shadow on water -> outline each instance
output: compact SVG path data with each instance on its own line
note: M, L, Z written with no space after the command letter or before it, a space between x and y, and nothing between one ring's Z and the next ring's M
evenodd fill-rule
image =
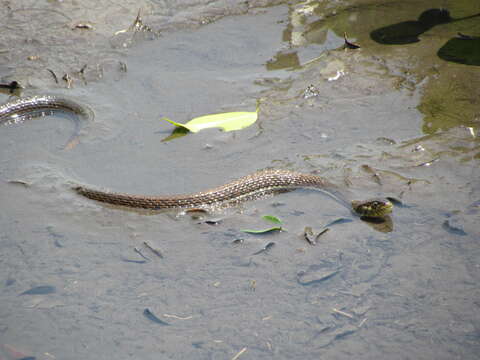
M437 53L438 57L446 61L454 62L463 64L468 65L473 65L480 66L480 37L469 36L459 33L458 36L449 40L439 49Z
M480 14L477 14L466 17L455 19L453 19L447 9L430 9L425 11L419 16L418 20L401 22L377 29L370 33L370 37L375 41L381 44L390 45L398 45L415 43L420 41L419 36L437 25L450 23L464 20L479 16Z
M402 45L415 43L420 41L419 36L437 25L446 24L461 21L480 16L480 14L477 14L461 18L455 19L451 17L448 9L428 9L422 13L417 20L404 21L374 30L370 34L371 39L381 44L388 45ZM480 39L476 37L460 34L459 37L451 39L438 51L437 55L443 60L470 65L480 65Z
M418 20L413 20L401 22L377 29L371 32L370 36L376 42L387 45L398 45L415 43L421 40L417 37L429 30L436 25L449 23L453 21L448 10L444 9L430 9L425 11L419 16Z

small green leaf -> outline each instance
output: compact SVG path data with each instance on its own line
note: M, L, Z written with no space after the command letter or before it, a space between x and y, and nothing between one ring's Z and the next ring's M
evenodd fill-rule
M240 230L243 232L253 234L263 234L275 231L281 231L283 230L282 227L271 227L271 228L260 230L249 230L251 229Z
M278 218L274 216L270 215L264 215L262 218L265 220L275 224L282 224L282 221Z
M184 124L175 122L168 118L164 117L161 119L169 122L175 126L185 129L194 133L207 128L213 128L217 127L222 129L225 131L230 131L242 129L255 123L258 117L258 111L253 112L234 112L213 114L197 117Z

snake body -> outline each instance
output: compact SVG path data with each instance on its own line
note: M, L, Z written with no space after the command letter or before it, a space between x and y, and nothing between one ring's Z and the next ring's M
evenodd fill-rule
M336 186L320 176L278 169L260 171L233 181L221 186L204 191L190 194L178 195L154 196L134 195L96 190L83 186L76 186L72 189L79 194L96 201L135 208L152 209L156 210L174 208L202 208L256 198L262 195L302 187L319 189L326 192L343 204L349 203ZM74 113L84 120L93 120L93 112L87 107L65 98L54 96L34 96L16 100L0 106L0 123L15 123L26 118L44 115L54 111L65 111ZM393 205L387 199L371 199L361 202L352 202L352 208L357 214L369 217L381 217L391 212ZM79 122L74 133L67 145L77 141L81 125Z
M78 193L88 198L102 202L119 205L137 208L151 209L182 208L190 208L210 206L223 203L236 202L257 197L271 193L301 187L308 187L324 189L330 184L324 179L318 176L283 170L265 170L238 179L221 186L204 191L190 194L166 196L148 196L106 192L97 190L93 190L82 186L75 187L74 190Z
M66 143L65 148L71 148L77 144L82 126L95 118L92 110L86 106L69 99L62 97L47 95L36 96L22 98L0 105L0 124L12 124L22 122L26 119L45 116L58 111L63 112L72 113L76 115L73 119L75 126L73 134Z
M352 209L356 214L369 218L380 218L392 212L393 205L389 200L381 198L370 199L363 201L353 201L349 202L340 189L320 176L279 169L259 171L212 189L195 193L178 195L154 196L136 195L96 190L82 186L75 186L73 190L90 199L106 203L134 208L139 208L155 210L178 208L203 208L235 204L242 201L255 199L265 195L300 188L312 188L321 190L343 205Z

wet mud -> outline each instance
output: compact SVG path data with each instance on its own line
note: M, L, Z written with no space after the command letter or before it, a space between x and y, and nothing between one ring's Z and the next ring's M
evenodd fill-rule
M469 1L330 2L142 1L111 1L108 6L90 2L30 1L0 1L5 27L0 43L0 64L1 104L22 95L49 94L65 96L93 109L94 119L82 124L77 143L65 148L79 120L60 113L0 126L0 359L140 358L145 359L316 359L321 358L474 359L480 350L479 281L480 196L479 169L480 73L474 52L469 62L453 61L451 39L477 41L480 8ZM299 190L242 203L235 207L210 212L140 211L96 203L73 192L71 186L82 185L135 194L174 194L204 190L261 169L278 168L320 174L359 200L380 196L398 200L388 221L377 223L360 220L345 206L319 191ZM199 115L234 111L254 111L259 104L259 119L254 125L232 133L211 129L165 141L174 128L160 118L164 115L182 124ZM376 41L373 35L412 20L417 41L397 44ZM429 9L447 8L452 21L425 24L420 15ZM268 228L264 215L280 218L282 230L253 235L242 230ZM344 33L358 49L345 48ZM15 80L23 89L12 88ZM443 57L447 45L450 58Z

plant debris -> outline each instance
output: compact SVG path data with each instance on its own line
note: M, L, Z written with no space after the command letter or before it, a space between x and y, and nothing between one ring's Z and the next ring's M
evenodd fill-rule
M350 319L354 319L355 317L353 315L343 311L339 310L335 308L333 308L332 311L333 313L346 317Z
M47 68L46 70L51 74L54 79L55 83L57 84L59 83L58 78L54 71L50 69Z
M356 49L360 48L360 46L349 41L348 41L347 37L347 33L345 31L344 33L344 37L345 47L349 49Z
M152 34L156 36L160 36L160 33L154 30L146 24L143 21L141 17L141 9L138 10L137 16L133 23L126 29L120 30L115 32L114 35L117 35L122 33L133 32L133 33L140 32L147 32Z
M265 215L261 218L267 221L271 222L275 224L282 224L282 221L278 218L274 216L270 215Z
M143 254L140 250L140 249L136 247L135 246L134 251L138 254L144 259L148 261L151 259L148 258L144 255Z
M231 360L237 360L245 351L246 353L247 348L248 347L245 347L237 353Z
M424 167L422 166L428 167L432 165L434 163L440 160L439 156L438 158L435 158L429 161L421 163L422 164L415 165L415 167Z
M266 234L272 232L278 231L282 231L284 229L281 227L276 226L278 227L273 227L265 229L258 230L246 229L240 230L243 232L251 234Z
M53 286L47 285L44 285L40 286L34 287L21 293L20 295L42 295L51 294L56 292L56 288Z
M332 271L302 271L297 274L297 282L302 285L308 286L320 283L329 279L340 273L341 269L337 269Z
M264 234L276 231L284 231L285 229L280 226L275 226L270 228L259 230L254 230L248 229L240 230L243 232L253 234ZM267 221L271 222L277 225L281 225L282 221L278 218L274 216L270 215L265 215L261 218Z
M375 181L378 185L382 185L382 182L379 174L375 169L370 166L366 164L365 164L361 166L361 167L364 171L370 174L371 174Z
M163 256L160 250L152 247L150 244L145 241L143 243L145 246L147 248L158 257L163 259Z
M312 228L308 226L306 227L305 227L303 235L304 239L311 245L316 245L319 238L321 236L330 230L329 228L326 228L317 234L315 234Z
M267 252L274 246L275 246L275 244L274 242L270 242L268 243L264 246L265 247L256 252L251 255L257 255L262 253Z
M150 309L146 308L145 308L143 312L143 315L148 319L158 324L166 326L170 325L170 324L162 320L155 315Z
M93 25L91 23L85 22L87 23L78 23L72 26L72 30L75 29L93 30Z
M211 128L220 128L227 132L230 131L239 130L248 127L257 121L258 117L258 112L237 112L221 113L206 115L194 118L186 123L184 124L178 123L166 117L160 118L170 123L179 128L195 133L201 130ZM174 136L173 132L169 138L163 140L165 141L170 140L170 137Z

